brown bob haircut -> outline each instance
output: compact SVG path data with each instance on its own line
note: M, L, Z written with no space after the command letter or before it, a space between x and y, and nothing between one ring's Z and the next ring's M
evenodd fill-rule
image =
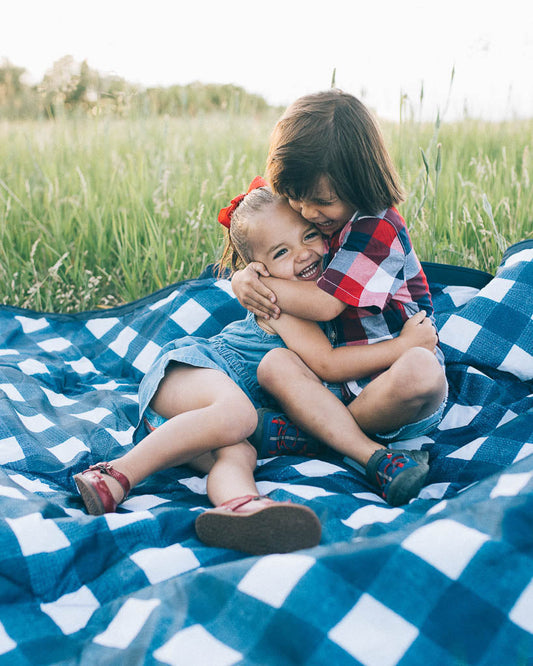
M340 200L353 205L356 209L369 214L374 214L402 202L404 198L398 175L386 148L381 132L372 114L357 98L338 89L332 89L302 97L290 105L273 130L267 162L267 177L274 191L294 200L312 199L320 177L326 175Z

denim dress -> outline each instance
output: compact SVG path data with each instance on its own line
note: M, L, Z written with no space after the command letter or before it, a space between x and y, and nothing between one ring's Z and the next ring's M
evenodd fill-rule
M218 334L208 339L192 336L188 336L176 339L168 343L162 348L151 367L143 378L139 387L139 404L140 424L142 423L144 414L158 388L169 362L177 362L196 367L209 368L224 372L244 391L256 408L272 404L272 398L262 390L257 380L257 368L264 355L272 349L286 346L279 335L266 333L257 323L253 313L249 313L245 319L230 323ZM139 436L133 438L138 441Z

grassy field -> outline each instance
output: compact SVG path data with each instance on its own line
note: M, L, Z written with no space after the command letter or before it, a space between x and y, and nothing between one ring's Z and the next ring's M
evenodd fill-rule
M270 112L260 116L203 115L192 118L162 118L131 120L92 118L0 124L0 303L48 311L70 312L111 306L138 298L175 281L197 276L203 268L219 257L223 240L222 227L216 222L217 210L245 188L254 175L263 174L269 135L278 114ZM413 121L382 125L388 144L402 177L409 198L401 208L421 259L470 266L494 272L505 246L533 235L533 190L530 184L533 120L491 124L466 120L456 124L422 124Z

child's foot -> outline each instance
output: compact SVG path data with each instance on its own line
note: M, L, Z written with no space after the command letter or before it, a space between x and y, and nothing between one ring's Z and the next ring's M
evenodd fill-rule
M117 505L127 498L130 488L130 484L126 476L114 469L110 463L106 462L99 462L73 477L75 481L88 513L92 515L98 515L116 511ZM113 480L119 484L115 488L115 493L112 493L109 484L113 483ZM122 491L122 496L120 496L120 488ZM121 499L117 500L117 494ZM108 480L104 476L110 477Z
M381 495L390 505L395 506L406 504L413 498L417 496L423 486L429 470L428 461L429 455L427 451L413 451L380 449L371 456L366 468L366 477L378 488Z
M289 502L276 502L266 497L249 495L228 501L218 507L206 511L197 517L195 527L198 538L206 545L237 550L254 555L274 553L285 553L315 546L319 543L321 535L321 524L314 512L306 506Z
M254 433L249 439L250 443L257 449L259 458L281 455L292 455L313 456L317 454L319 445L318 441L308 435L288 419L285 414L265 408L257 409L258 417L258 425Z

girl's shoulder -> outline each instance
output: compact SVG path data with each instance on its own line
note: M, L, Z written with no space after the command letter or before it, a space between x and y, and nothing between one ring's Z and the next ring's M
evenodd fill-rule
M270 320L266 320L260 319L251 313L250 314L253 321L253 325L257 332L262 335L268 335L270 336L279 334L276 331L269 323Z
M248 343L254 342L261 345L268 341L272 342L272 336L278 334L269 327L264 325L258 321L253 313L247 311L245 316L241 319L233 321L228 324L217 334L210 340L221 339L227 342L231 340L231 344L239 344L239 340L244 340Z

